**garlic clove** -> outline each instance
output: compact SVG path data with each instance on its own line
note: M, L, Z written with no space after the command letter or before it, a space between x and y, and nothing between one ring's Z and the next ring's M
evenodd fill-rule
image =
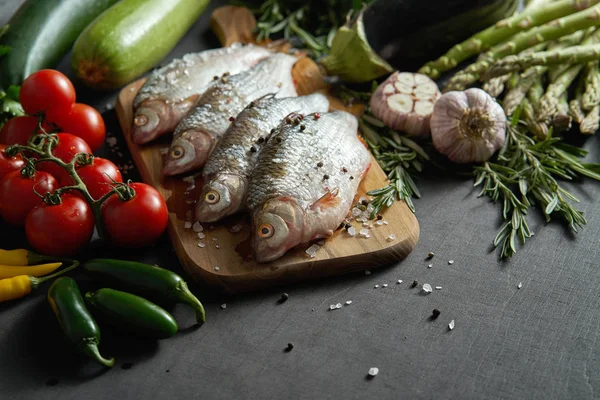
M462 92L449 92L443 95L435 104L430 123L433 144L437 151L445 155L453 162L460 163L482 162L487 160L500 148L504 145L506 130L506 117L503 109L491 96L481 89L472 88Z
M410 135L425 138L430 136L429 122L434 108L434 104L441 95L440 91L434 81L424 75L405 72L395 72L382 83L373 94L370 101L371 112L391 129L405 132Z

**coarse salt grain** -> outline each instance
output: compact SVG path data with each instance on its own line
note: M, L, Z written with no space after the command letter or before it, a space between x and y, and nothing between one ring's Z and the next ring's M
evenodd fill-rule
M426 284L423 284L422 288L423 292L427 293L431 293L432 292L432 288L430 284L424 283Z
M353 237L356 236L357 233L355 228L354 227L350 227L349 229L348 227L347 233L351 236Z
M184 228L186 229L190 229L192 227L192 223L188 221L187 220L184 224Z
M233 233L237 233L241 231L243 229L243 225L239 224L237 224L233 226L229 229L229 232Z
M353 208L351 214L355 217L360 215L362 211L358 208Z
M383 284L382 286L385 288L386 287L388 287L388 284Z
M368 234L363 237L367 239L371 237L371 235L369 234Z
M347 305L348 305L352 304L352 301L350 300L348 300L344 303Z
M400 284L404 281L400 280L399 280L398 279L397 284Z
M432 268L433 264L429 264L428 267L428 268Z
M321 240L317 242L317 245L322 246L324 246L325 242L324 240Z
M194 232L202 232L203 230L203 226L199 223L201 222L196 221L193 225L192 228Z
M206 237L204 233L200 232L197 234L199 239L204 239Z
M199 242L197 245L199 246L197 247L203 248L207 245L203 242Z
M359 235L363 237L366 237L369 233L367 229L362 229L359 231Z
M375 289L379 288L379 285L378 284L374 286Z
M395 240L396 239L396 235L394 234L390 234L387 238L388 241L391 242Z
M376 367L371 367L369 370L368 374L370 377L374 377L375 376L379 373L379 369Z
M371 271L369 270L365 270L365 275L370 275L371 273Z
M390 224L389 223L388 221L384 220L383 219L383 224L386 225Z
M518 289L522 288L522 282L519 282L517 286Z
M222 309L226 309L227 306L226 303L223 303L221 306Z
M305 251L307 255L308 255L312 258L316 257L316 254L319 249L320 249L320 246L313 244Z
M384 224L383 220L377 220L376 223L377 226L382 226Z
M453 320L451 320L448 326L449 329L452 330L454 329L455 325L455 321Z
M218 241L218 239L219 238L215 237L211 239L214 241Z
M335 306L336 309L340 309L342 308L342 304L341 303L337 303Z
M454 260L449 260L448 263L450 265L454 264Z
M117 140L116 137L110 136L112 137L107 137L106 141L109 147L113 147L117 144Z
M215 244L215 248L218 249L220 249L221 246L219 244Z
M443 288L440 286L436 286L435 288L436 290L440 290Z
M219 271L220 269L220 267L219 266L215 266L214 269L215 271Z
M159 151L161 155L165 155L169 152L169 148L168 147L164 147L159 150Z

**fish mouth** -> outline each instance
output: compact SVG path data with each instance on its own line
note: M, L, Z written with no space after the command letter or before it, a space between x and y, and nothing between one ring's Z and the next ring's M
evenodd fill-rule
M141 107L136 110L132 126L131 135L132 141L137 144L145 144L174 129L169 123L169 113L166 105L163 100L152 100L154 101L144 102Z
M215 180L211 180L204 186L197 205L196 212L196 219L201 222L214 222L219 220L238 211L242 208L242 201L245 197L247 183L241 177L233 175L226 175Z
M202 130L197 130L191 129L185 131L176 139L172 143L163 168L163 174L167 176L172 176L192 171L201 168L206 162L214 146L215 141L212 135Z

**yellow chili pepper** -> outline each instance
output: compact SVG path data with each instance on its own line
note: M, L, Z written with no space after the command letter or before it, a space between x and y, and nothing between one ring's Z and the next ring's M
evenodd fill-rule
M59 262L57 263L51 263L32 266L22 266L0 265L0 279L15 277L21 275L26 275L36 277L47 275L53 272L59 268L63 264Z
M79 266L79 262L74 260L73 265L60 271L42 278L38 278L27 275L20 275L4 279L0 279L0 302L18 299L26 296L36 289L43 283L67 272Z
M63 259L47 256L42 255L23 249L6 250L0 249L0 265L21 266L33 265L48 261L58 261Z

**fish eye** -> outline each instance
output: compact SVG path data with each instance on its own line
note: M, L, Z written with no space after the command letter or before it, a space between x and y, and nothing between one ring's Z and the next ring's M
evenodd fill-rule
M184 149L180 146L176 146L171 150L171 154L170 152L172 158L177 159L181 158L184 154L185 153Z
M220 199L220 196L218 192L214 191L209 191L205 196L205 201L209 204L213 204L217 203Z
M259 227L258 232L258 236L261 238L266 239L272 237L274 234L274 229L272 225L270 224L263 224Z

